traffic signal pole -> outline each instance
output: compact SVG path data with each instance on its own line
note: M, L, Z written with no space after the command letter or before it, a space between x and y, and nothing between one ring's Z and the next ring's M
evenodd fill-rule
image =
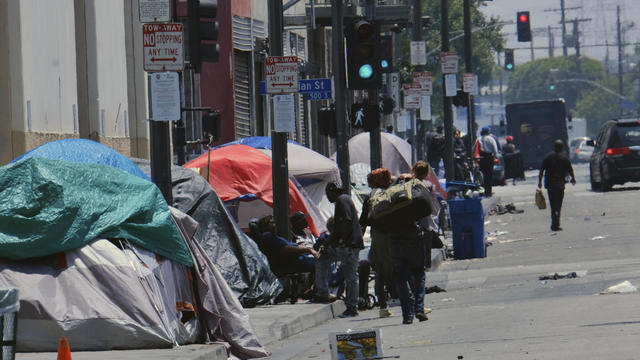
M444 110L443 108L444 116L445 146L445 155L444 159L445 173L446 180L449 181L454 179L454 170L453 166L454 162L453 149L453 121L452 98L446 96L446 91L443 91ZM442 52L447 52L450 50L449 41L448 5L446 0L441 0L441 16ZM445 74L443 74L443 85L446 84Z
M370 142L370 160L371 170L382 167L381 134L380 127L379 125L369 130ZM375 14L375 4L374 0L367 0L367 17L369 21L373 23ZM378 88L373 88L367 89L369 102L378 103ZM379 27L374 26L375 31L379 31ZM383 76L379 73L374 76ZM375 37L379 37L379 32Z
M414 163L423 157L425 153L424 148L424 123L418 119L417 113L418 111L414 110L414 118L416 120L412 122L412 126L415 122L416 126L413 126L412 143L412 147L415 149L412 151ZM422 9L421 0L413 0L413 15L412 24L413 22L412 37L412 41L422 41ZM420 72L424 70L424 66L420 65L415 65L415 71Z
M335 96L335 116L337 135L336 133L337 161L343 188L350 193L350 165L347 132L346 99L345 69L344 58L345 60L344 45L343 4L343 0L333 0L332 9L332 68L334 80Z
M465 53L465 73L473 73L472 64L472 43L470 4L470 0L464 0L463 7L465 43L464 41ZM467 119L467 133L470 140L467 145L467 153L472 155L472 149L475 142L475 114L474 99L472 94L468 94Z
M289 238L289 201L288 180L287 145L287 133L273 131L271 135L272 145L272 176L273 198L273 209L274 219L276 226L276 232L280 237ZM269 22L269 51L271 56L283 56L283 6L281 0L269 0L268 6Z

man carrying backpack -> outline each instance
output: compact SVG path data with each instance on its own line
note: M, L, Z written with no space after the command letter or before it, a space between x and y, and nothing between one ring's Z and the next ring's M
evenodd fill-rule
M327 239L320 248L320 256L316 262L316 276L315 281L316 295L312 301L319 302L329 301L328 282L328 270L331 263L336 260L341 261L341 269L345 283L346 293L345 302L347 309L340 317L353 317L358 315L358 299L359 295L358 278L359 251L364 248L362 232L359 222L357 211L349 195L334 182L329 182L325 189L328 200L335 204L334 217L334 228Z

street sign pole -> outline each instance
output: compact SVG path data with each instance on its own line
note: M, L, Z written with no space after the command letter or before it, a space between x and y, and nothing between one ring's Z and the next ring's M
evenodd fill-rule
M150 137L150 157L151 177L152 181L156 184L162 193L168 205L172 205L172 180L170 171L171 163L170 145L169 141L170 135L170 122L164 121L153 121L152 105L151 82L152 73L147 76L148 84L149 121Z
M471 32L470 0L464 0L463 6L464 18L463 20L464 24L465 43L464 41L465 53L465 73L473 73L472 64L472 55ZM466 145L467 147L467 154L471 154L476 135L475 132L475 115L474 98L473 94L468 94L467 119L467 134L469 140Z
M273 131L271 136L272 142L272 171L273 203L273 213L276 226L276 232L280 237L289 238L289 203L288 180L287 145L287 133ZM282 0L268 0L270 56L283 56L283 9Z
M333 0L332 5L332 51L334 55L332 57L332 69L334 78L335 96L335 111L336 131L337 162L340 173L341 180L344 190L350 193L350 165L347 132L347 125L345 93L346 86L345 81L344 46L343 1L339 0Z
M446 95L446 91L443 91L444 113L445 147L445 155L444 159L445 173L446 180L450 181L454 179L454 170L453 166L454 162L453 149L453 121L452 98ZM442 52L445 53L449 52L449 32L448 9L448 0L441 0L441 18ZM446 84L446 74L443 73L443 84Z

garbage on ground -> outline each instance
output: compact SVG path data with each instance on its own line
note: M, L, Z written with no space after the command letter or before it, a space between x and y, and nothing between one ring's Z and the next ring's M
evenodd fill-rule
M455 298L444 298L440 301L445 302L451 302L455 301Z
M610 287L599 293L602 294L616 294L629 293L636 292L637 288L631 284L628 280L625 280L625 281L616 285Z
M433 293L446 292L446 290L441 288L440 287L436 285L437 286L426 287L425 292L427 294Z
M509 203L505 205L501 204L497 204L495 207L488 211L489 216L490 215L502 215L508 213L513 214L517 214L524 213L524 210L520 209L517 209L513 203Z
M504 244L517 242L526 241L530 241L535 239L533 238L518 238L520 239L516 239L500 240L497 242L500 244Z
M577 272L573 271L575 272L570 272L562 274L557 273L541 276L540 275L539 280L552 280L565 279L569 279L581 277L585 275L586 271Z
M608 234L606 235L601 235L592 237L591 240L593 241L602 240L610 237L612 236Z

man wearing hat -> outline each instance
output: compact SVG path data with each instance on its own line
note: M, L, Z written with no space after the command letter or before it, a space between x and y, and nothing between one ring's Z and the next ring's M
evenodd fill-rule
M479 163L480 169L483 175L485 194L488 197L492 196L493 168L495 156L497 156L498 148L497 144L494 138L491 134L491 130L489 126L486 126L481 129L481 136L479 140L480 146L480 159Z
M308 228L308 219L309 215L304 213L300 211L295 211L290 217L291 230L290 235L290 240L298 244L299 246L307 248L313 248L315 244L315 237Z

